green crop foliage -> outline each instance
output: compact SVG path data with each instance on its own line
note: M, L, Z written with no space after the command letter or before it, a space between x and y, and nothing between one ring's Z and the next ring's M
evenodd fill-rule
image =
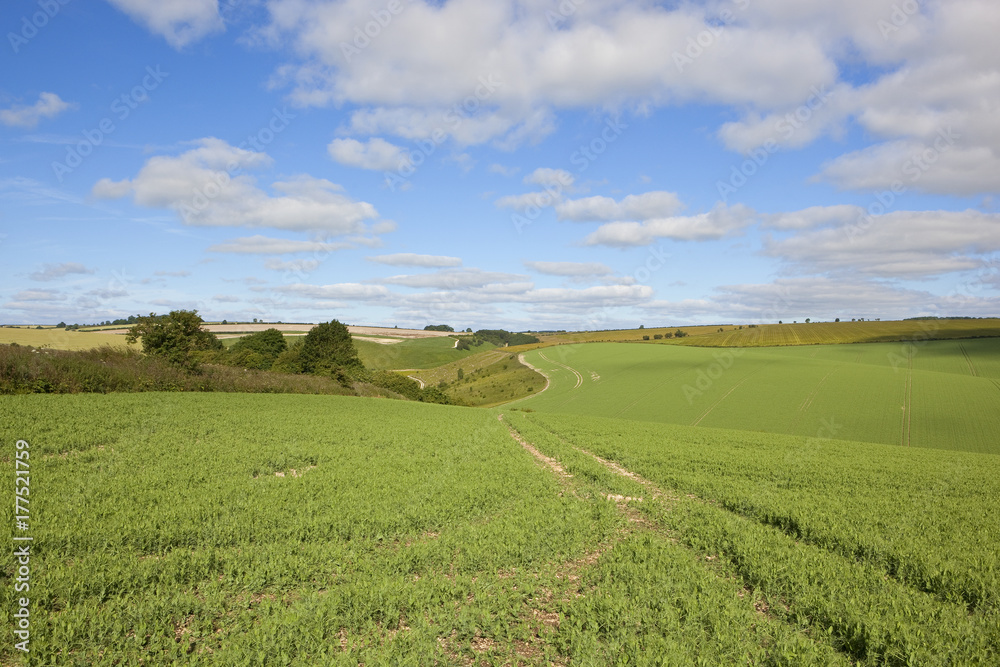
M647 519L687 546L726 569L764 602L770 617L800 628L810 637L825 636L838 653L860 664L993 664L1000 656L1000 565L996 547L1000 533L994 517L1000 509L1000 460L996 456L929 450L907 450L888 446L574 416L511 412L509 420L545 453L560 460L572 474L586 476L609 493L644 495L648 500L640 505ZM659 502L648 502L651 490L617 474L612 478L584 452L604 457L655 483L664 493Z

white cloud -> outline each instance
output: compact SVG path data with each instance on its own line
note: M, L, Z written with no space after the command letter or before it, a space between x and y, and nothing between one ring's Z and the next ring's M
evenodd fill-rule
M66 296L56 290L33 289L31 290L24 290L17 293L13 298L18 301L61 301L66 299Z
M286 261L275 259L270 259L265 262L265 268L270 270L291 272L298 273L308 273L313 271L319 266L321 262L315 259L302 259Z
M326 253L353 247L350 243L338 242L334 243L273 238L260 235L249 237L241 237L210 246L208 250L214 252L245 254L287 254L308 252L319 253Z
M213 32L224 30L224 23L219 13L217 0L172 0L168 2L157 0L108 0L115 6L152 32L161 35L173 47L179 49Z
M31 106L13 106L7 109L0 109L0 122L10 127L34 128L43 118L52 118L67 110L77 108L77 104L64 102L56 93L42 92L37 102Z
M495 284L504 284L523 283L528 280L527 276L498 272L491 272L473 268L437 271L433 273L412 275L398 275L378 280L383 283L419 288L428 288L453 290L457 289L480 288Z
M985 145L966 147L939 142L942 150L931 141L899 140L880 144L840 156L823 167L820 177L842 189L857 190L913 189L938 194L968 195L1000 191L1000 158L995 149Z
M462 262L461 258L456 257L407 253L395 253L397 254L382 255L365 258L370 261L393 266L407 266L433 268L441 268L461 266Z
M149 207L174 210L184 223L193 226L213 226L268 227L278 229L321 232L328 234L361 234L369 231L364 222L378 217L375 207L368 203L355 201L343 194L341 187L327 180L304 175L273 183L270 188L277 194L271 194L258 187L254 178L248 172L269 165L272 161L267 155L238 148L216 138L206 138L194 142L197 147L177 156L157 156L150 158L132 180L115 182L103 178L93 188L94 197L108 198L132 193L135 203Z
M497 199L494 203L497 207L504 208L509 208L517 210L524 210L535 207L542 208L555 205L559 200L559 194L546 192L533 192L516 195L508 195Z
M831 213L829 224L782 239L765 239L764 254L788 261L811 273L848 272L890 278L919 278L978 268L987 254L1000 251L1000 214L990 214L972 210L956 212L946 211L897 211L878 216L863 216L863 210L837 206Z
M700 101L747 105L794 104L807 97L809 86L835 81L837 68L818 40L799 27L747 27L741 17L711 36L709 21L718 10L684 4L669 10L656 4L617 2L575 3L575 10L559 25L550 25L548 15L559 8L546 3L485 0L439 3L417 0L408 3L366 46L362 55L345 54L342 44L352 44L355 29L372 20L367 2L307 3L296 0L276 0L270 3L271 24L262 32L274 40L289 35L301 60L281 70L278 79L292 86L292 98L305 105L337 105L349 103L362 107L351 122L353 131L412 137L440 128L461 143L480 143L495 139L508 146L542 137L554 128L553 109ZM713 41L690 65L678 65L675 54L703 32Z
M510 177L516 175L521 169L517 167L509 167L496 163L489 165L488 172L499 174L503 176Z
M575 181L575 177L567 171L562 169L544 168L538 168L523 179L523 183L554 187L571 187Z
M851 205L835 205L831 206L817 206L795 211L762 216L762 227L783 230L809 229L830 224L836 224L853 223L860 219L865 213L862 208Z
M29 278L36 281L49 281L58 279L71 274L91 274L95 273L95 269L89 269L82 264L75 262L66 262L59 264L44 264L41 270L29 274Z
M807 317L816 320L850 319L854 317L892 319L921 315L992 316L1000 304L1000 297L959 297L955 295L938 296L929 292L863 278L833 278L818 276L812 277L778 279L771 283L726 285L717 288L709 298L677 301L650 301L644 307L649 313L674 320L710 322L747 322L768 323L802 321Z
M389 171L401 169L410 164L405 150L380 138L374 137L363 143L354 139L334 139L328 146L328 152L335 161L345 165L364 169Z
M740 203L730 207L720 203L707 213L689 216L650 219L643 222L631 222L617 221L602 225L585 239L586 245L602 245L618 247L648 245L658 238L667 238L679 241L704 241L717 240L738 232L748 226L755 220L756 212Z
M683 206L675 193L663 191L652 191L636 195L628 195L620 201L607 197L596 196L573 200L566 200L556 205L555 210L561 220L588 221L645 220L668 217L681 210Z
M612 274L613 270L603 263L559 262L537 261L524 261L523 264L528 268L541 274L566 277L603 277Z
M368 285L356 283L342 283L327 285L309 285L300 283L276 288L276 291L317 299L369 300L378 300L389 295L388 289L380 285Z

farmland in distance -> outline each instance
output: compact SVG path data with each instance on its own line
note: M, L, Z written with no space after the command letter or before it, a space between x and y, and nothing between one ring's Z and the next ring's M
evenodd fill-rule
M909 446L1000 453L1000 338L970 340L749 349L714 349L679 346L627 344L588 344L547 348L524 353L525 360L545 372L551 380L548 390L518 404L535 410L842 439Z

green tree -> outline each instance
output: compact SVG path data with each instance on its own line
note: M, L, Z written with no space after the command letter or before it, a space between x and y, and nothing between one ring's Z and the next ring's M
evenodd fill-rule
M321 323L309 331L304 340L298 356L301 363L302 371L306 373L331 374L338 369L358 368L362 366L352 339L345 325L335 319L327 323Z
M289 348L282 333L273 327L240 338L231 348L232 352L246 350L258 353L266 357L275 358Z
M678 329L674 332L674 336L677 338L682 338L688 335L684 330Z
M159 316L152 312L149 316L139 318L136 324L131 327L126 336L126 340L130 343L141 342L144 353L163 357L172 363L190 370L196 370L198 366L198 353L205 350L222 349L222 344L214 334L201 328L203 321L196 311L178 310Z

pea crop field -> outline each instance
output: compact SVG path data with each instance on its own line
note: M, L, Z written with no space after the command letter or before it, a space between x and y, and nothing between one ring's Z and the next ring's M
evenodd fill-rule
M10 557L0 570L0 622L18 628L22 596L29 597L30 656L14 648L14 638L0 645L1 665L996 665L1000 657L1000 339L979 339L768 348L707 348L622 342L560 345L523 352L523 360L547 376L529 395L501 406L474 408L350 396L220 393L143 393L0 396L1 463L9 492L30 473L30 495L1 505L10 539L31 536L28 574ZM473 365L519 367L514 351L496 349L419 372L428 383L452 379L464 366L474 387L495 377ZM444 343L415 347L406 355L446 355Z

